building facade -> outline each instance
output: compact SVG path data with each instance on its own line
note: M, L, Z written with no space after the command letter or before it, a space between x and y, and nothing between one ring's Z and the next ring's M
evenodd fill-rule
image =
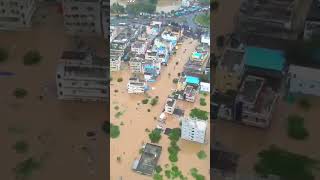
M57 90L58 99L63 100L69 100L92 101L107 101L108 95L108 75L107 64L105 60L97 57L89 52L81 51L64 51L61 57L61 61L58 65L56 76Z
M0 30L17 30L26 28L30 28L32 25L32 17L36 9L36 4L35 0L0 0Z
M102 33L101 22L101 0L63 0L63 7L64 25L66 29L67 32L71 34L96 34L101 35Z
M199 120L194 118L187 117L183 117L181 120L181 138L186 140L195 142L200 143L205 143L206 133L207 126L207 122L203 120Z

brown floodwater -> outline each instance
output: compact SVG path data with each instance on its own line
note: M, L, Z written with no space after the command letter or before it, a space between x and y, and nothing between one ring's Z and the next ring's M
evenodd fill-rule
M129 68L124 68L121 72L112 72L111 93L111 122L120 126L120 137L111 140L111 180L116 180L121 177L125 180L130 180L134 179L141 180L149 180L153 178L141 175L131 170L131 167L134 160L140 157L139 151L143 143L149 142L148 133L144 131L147 127L150 131L155 128L158 122L154 120L154 117L159 117L164 107L167 97L176 86L172 81L182 69L188 58L194 50L198 43L194 40L192 44L188 44L193 40L187 39L181 46L177 52L170 60L168 66L163 68L156 82L148 84L154 89L148 92L148 95L152 97L159 96L159 103L153 107L149 104L145 105L141 103L141 100L145 99L147 95L137 95L127 94L126 85L130 76ZM209 144L200 145L182 140L178 142L182 151L179 152L177 166L182 170L183 174L190 177L188 173L191 168L196 168L209 180ZM166 135L163 135L159 143L162 147L162 152L160 157L159 164L163 169L165 164L169 164L167 149L170 143ZM196 107L209 111L209 106L201 107L199 106L199 97L195 103L178 102L178 106L185 109L187 115L191 108ZM169 116L166 122L166 127L172 128L179 127L179 121L173 117ZM206 160L199 160L195 154L201 150L204 150L208 156ZM115 114L120 111L125 113L119 118L115 118ZM115 80L121 76L124 80L120 83ZM116 161L119 155L121 158L121 162ZM206 101L210 102L210 97L206 96ZM180 61L178 65L174 68L176 61ZM119 110L115 110L115 106L121 107ZM183 53L184 49L187 49L186 53ZM151 110L151 112L147 112L147 108ZM208 142L210 141L209 136L207 136ZM171 77L167 76L170 72ZM118 90L117 94L114 90ZM124 125L120 125L122 121ZM210 132L208 128L208 134Z

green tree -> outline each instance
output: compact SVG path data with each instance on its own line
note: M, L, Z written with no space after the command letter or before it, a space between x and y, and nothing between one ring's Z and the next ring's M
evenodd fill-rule
M110 125L110 136L111 138L115 138L119 137L120 133L120 129L119 126L115 125L114 126L111 122Z
M307 130L304 125L304 118L298 115L291 115L287 118L288 120L288 130L287 128L288 136L290 137L298 140L302 140L308 137L309 135L308 131Z
M152 143L158 143L160 141L161 137L161 130L159 129L154 129L154 130L150 132L149 136L149 140L150 139Z
M24 141L18 141L14 144L13 148L16 152L17 153L22 154L27 152L29 148L28 144Z
M17 166L12 170L15 172L17 180L18 179L25 179L29 177L33 174L35 170L38 170L41 166L41 165L40 161L37 160L32 157L31 157L17 164Z
M16 88L13 93L13 94L15 97L21 99L19 98L24 98L28 93L26 92L28 91L22 88Z
M176 142L180 139L181 135L181 129L179 128L174 128L174 130L173 128L169 134L169 138L171 141L175 141Z
M34 65L40 63L40 62L42 59L42 57L39 52L35 50L30 50L32 51L29 51L24 55L23 60L24 65Z
M0 48L0 62L3 62L7 60L9 56L9 54L7 50L3 48Z
M121 5L118 3L113 3L111 7L111 13L121 14L125 13L125 7Z
M206 111L201 110L197 108L193 108L195 109L192 109L189 115L189 116L193 118L197 118L201 120L208 120L208 112Z
M206 155L205 151L202 150L197 153L197 157L201 160L206 159L207 155Z

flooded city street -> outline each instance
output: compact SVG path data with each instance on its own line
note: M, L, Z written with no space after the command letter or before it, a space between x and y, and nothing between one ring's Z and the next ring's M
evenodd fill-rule
M194 50L198 43L191 39L186 39L175 55L170 58L168 66L163 66L160 75L155 83L148 83L152 88L147 93L147 95L138 95L128 94L126 85L130 76L130 71L126 69L119 72L112 72L111 93L111 122L120 126L120 137L111 140L111 180L116 180L120 176L125 180L138 179L147 180L152 178L141 175L131 170L134 159L140 158L139 151L143 144L150 141L146 129L152 130L156 127L157 121L153 118L158 118L162 111L166 102L167 96L172 93L171 89L175 89L176 85L172 82L173 78L177 78L179 72L182 72L183 68L189 57ZM207 154L209 160L209 148L208 144L202 145L180 140L178 144L181 149L178 156L179 160L176 165L182 170L185 177L191 168L196 167L208 180L209 176L209 161L205 160L199 160L196 153L203 149ZM160 143L162 147L162 151L159 163L163 168L165 164L170 164L168 157L168 153L167 148L170 143L168 137L163 134ZM143 104L140 102L148 96L154 97L158 95L159 99L158 105L154 106L147 104ZM179 127L179 122L176 118L169 116L167 120L166 127L173 128ZM183 109L187 109L193 107L193 103L183 102L179 101L177 106ZM120 118L115 118L116 111L114 106L120 106L119 111L124 112ZM195 107L200 106L198 98L195 103ZM116 156L121 156L121 162L117 162ZM116 82L119 77L123 78L123 82ZM209 105L204 108L200 108L209 111ZM205 101L209 102L209 96L207 96ZM185 48L187 53L183 53ZM114 90L118 90L117 94ZM146 111L150 108L150 112ZM124 125L120 125L122 121ZM185 112L187 115L189 112ZM171 74L169 78L169 73ZM208 133L210 132L208 128Z

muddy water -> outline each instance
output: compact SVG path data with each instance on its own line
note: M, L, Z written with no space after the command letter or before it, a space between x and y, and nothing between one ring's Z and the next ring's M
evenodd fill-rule
M163 11L166 12L170 12L172 10L178 10L181 6L181 0L159 0L158 3L158 5L156 11L159 12ZM117 2L125 6L128 2L127 0L111 0L110 4L116 3Z
M63 22L62 18L57 12L56 6L42 12L50 16L43 20L37 13L37 18L43 21L32 28L33 29L19 32L0 32L0 46L10 49L10 58L5 62L0 64L0 71L8 71L17 74L11 77L0 77L1 88L0 89L0 112L1 116L0 135L1 141L3 145L0 151L0 154L4 155L0 164L2 179L10 180L14 180L14 174L12 170L18 162L30 156L39 157L45 154L42 168L31 177L35 180L78 179L88 180L89 179L106 179L105 172L107 165L106 156L107 148L105 136L100 132L101 124L108 116L106 112L106 105L95 103L84 104L71 102L61 102L56 99L55 76L57 62L63 49L72 49L73 45L72 38L64 33ZM90 175L88 165L88 156L80 147L85 146L89 141L85 133L90 130L97 130L97 139L94 144L98 147L96 151L97 160L94 163L95 175ZM22 64L22 58L25 52L32 49L37 49L43 57L43 61L39 64L31 67L27 67ZM16 141L21 139L26 141L30 146L30 151L25 155L18 155L13 151L12 146ZM18 100L12 96L13 90L18 87L24 88L28 91L28 95L24 99ZM98 54L102 55L104 51L104 44L102 39L91 39L92 45L98 47ZM43 84L47 84L48 90L42 101L38 98L42 91Z
M159 116L164 107L167 96L171 93L171 89L176 88L176 85L172 83L172 78L177 77L177 73L182 71L184 64L198 43L194 42L190 44L188 43L192 40L187 40L180 48L175 56L173 56L169 62L168 66L163 68L160 75L155 83L149 85L155 89L149 91L148 95L152 97L159 96L159 103L153 107L150 105L137 105L141 100L145 98L145 95L129 95L126 91L126 84L130 75L129 70L126 68L120 72L111 73L114 80L113 79L111 87L111 106L119 106L121 109L117 110L125 113L118 119L114 117L117 111L113 108L111 110L111 121L115 124L119 125L121 130L121 134L119 138L111 140L111 180L117 180L121 175L124 180L138 179L136 180L147 180L151 179L150 177L141 175L136 173L131 170L131 167L133 160L140 157L139 150L142 144L149 142L148 133L144 131L147 128L151 130L155 128L157 123L154 118ZM186 176L190 169L194 167L198 168L200 173L204 174L208 178L209 161L197 159L196 154L201 149L205 150L209 157L209 146L180 141L179 144L182 150L179 154L179 160L177 164ZM168 139L164 134L159 144L162 146L163 150L159 162L162 167L168 163L168 157L167 148L169 144ZM166 126L172 128L179 127L179 122L174 118L169 116L167 122ZM187 110L192 107L192 103L179 102L178 106L183 107ZM119 77L123 77L124 81L120 83L115 80ZM121 156L121 163L116 160L117 156ZM178 65L174 68L176 61L180 61ZM187 53L182 53L185 48ZM169 72L172 77L167 77ZM209 106L204 108L209 111ZM147 108L151 110L151 112L147 112ZM207 102L209 102L209 97L207 97ZM123 122L123 127L119 124ZM117 89L118 93L113 92ZM199 104L198 100L195 104Z

